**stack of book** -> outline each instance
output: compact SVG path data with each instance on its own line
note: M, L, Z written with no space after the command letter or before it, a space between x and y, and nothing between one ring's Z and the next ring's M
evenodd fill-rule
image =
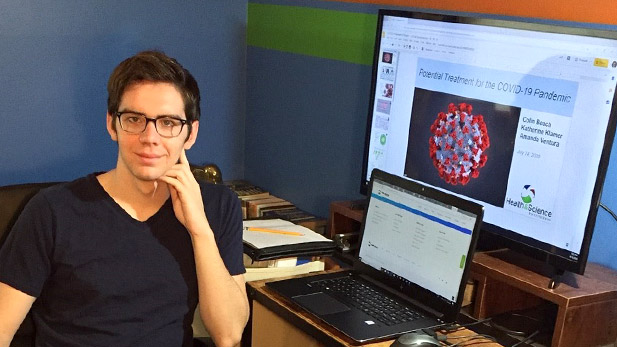
M242 203L242 209L243 219L247 219L248 215L247 202L252 200L256 200L263 199L270 197L270 193L262 188L244 180L233 180L229 181L224 181L224 185L229 188L237 194Z
M271 260L259 261L255 261L245 254L244 257L244 263L246 270L246 272L244 276L246 281L251 281L274 278L284 277L318 271L324 270L325 266L324 261L319 257L290 257Z
M241 200L248 199L256 197L266 197L270 195L267 191L262 188L251 183L245 180L233 180L229 181L223 181L224 185L228 187L238 195Z
M242 203L242 207L243 219L274 218L286 220L306 227L320 234L325 234L327 221L296 207L293 203L284 199L271 194L268 191L245 180L233 180L231 181L225 181L224 184L237 194Z
M271 194L266 190L245 180L231 180L222 183L236 193L241 202L245 230L243 232L245 276L245 281L250 281L288 276L324 270L325 265L321 257L333 253L335 246L334 242L324 237L326 226L326 221L298 208L291 202Z
M249 200L245 200L246 211L247 215L247 219L264 217L266 213L274 211L279 211L291 209L295 208L294 204L286 200L276 196L270 195L269 197L265 198Z

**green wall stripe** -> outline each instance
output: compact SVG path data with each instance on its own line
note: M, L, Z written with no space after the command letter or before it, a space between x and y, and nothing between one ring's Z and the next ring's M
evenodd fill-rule
M374 43L377 20L377 15L302 7L248 3L247 44L252 46L337 60L366 65L372 65Z

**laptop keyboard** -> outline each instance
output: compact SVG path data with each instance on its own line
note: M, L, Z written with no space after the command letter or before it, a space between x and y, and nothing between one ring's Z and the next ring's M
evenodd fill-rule
M424 317L417 312L365 284L357 280L350 277L339 277L339 278L320 280L311 282L312 286L332 295L341 301L361 310L375 319L389 326L411 321L417 319Z

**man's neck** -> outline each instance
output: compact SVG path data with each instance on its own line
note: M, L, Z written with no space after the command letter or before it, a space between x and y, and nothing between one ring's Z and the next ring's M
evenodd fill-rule
M97 177L100 183L108 194L130 215L134 218L141 221L145 221L157 212L169 197L169 190L166 184L158 181L146 181L140 180L132 175L123 173L122 170L114 169Z

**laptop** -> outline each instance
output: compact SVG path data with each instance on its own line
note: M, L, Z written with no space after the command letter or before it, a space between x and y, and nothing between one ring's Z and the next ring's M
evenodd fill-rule
M267 286L290 302L307 311L353 340L361 342L393 338L410 331L441 326L455 321L461 307L470 264L472 259L483 215L483 207L479 204L374 168L368 190L366 207L360 235L358 256L350 270L325 274L320 274L266 283ZM376 309L373 304L384 306Z

